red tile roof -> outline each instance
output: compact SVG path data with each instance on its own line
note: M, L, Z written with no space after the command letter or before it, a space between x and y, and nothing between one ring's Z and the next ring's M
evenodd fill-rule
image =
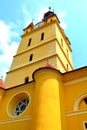
M32 29L34 26L33 22L31 22L27 27L22 30L25 31L27 29L31 27Z
M3 81L4 80L0 79L0 88L5 88L4 85Z
M44 67L47 67L54 68L51 64L47 63Z

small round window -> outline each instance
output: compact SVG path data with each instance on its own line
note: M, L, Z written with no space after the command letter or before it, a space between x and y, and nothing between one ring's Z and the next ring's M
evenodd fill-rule
M28 93L26 92L23 92L19 93L13 96L11 100L9 102L7 107L7 111L8 115L12 117L17 116L21 114L28 108L30 101L30 97Z
M14 115L19 115L25 110L28 105L29 101L29 99L24 99L20 101L16 106L15 110L14 111Z

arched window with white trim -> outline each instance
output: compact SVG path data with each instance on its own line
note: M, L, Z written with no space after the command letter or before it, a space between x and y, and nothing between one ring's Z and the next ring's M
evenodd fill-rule
M79 97L78 98L75 102L74 107L74 111L85 110L87 110L87 94L84 94Z

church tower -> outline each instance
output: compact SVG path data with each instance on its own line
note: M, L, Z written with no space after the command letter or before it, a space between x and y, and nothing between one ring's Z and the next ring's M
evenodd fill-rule
M9 71L7 74L4 85L2 79L0 79L0 130L87 130L87 67L80 68L76 70L73 70L72 56L71 55L72 51L70 45L70 43L63 30L60 26L60 22L58 18L54 12L49 11L44 14L43 20L34 25L33 22L28 25L23 31L24 31L23 35L21 36L21 40L20 44Z
M5 81L5 86L8 88L22 84L25 82L33 81L32 80L32 74L36 69L47 66L50 66L58 70L62 73L73 70L72 56L71 55L72 51L70 46L70 42L66 36L63 30L60 26L60 22L58 18L54 12L50 11L49 11L44 14L42 21L38 22L35 26L32 21L25 29L23 29L24 32L22 36L21 37L21 41L18 49L16 55L15 55L9 72L7 72L7 75Z

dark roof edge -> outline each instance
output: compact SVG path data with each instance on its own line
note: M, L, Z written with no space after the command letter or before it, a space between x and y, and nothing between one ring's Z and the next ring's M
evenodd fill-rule
M9 88L0 88L0 89L8 91L7 90L15 89L13 88L20 87L22 85L28 84L28 83L32 83L34 80L34 74L39 70L49 68L47 69L52 69L59 73L61 74L59 75L64 75L69 73L73 73L80 70L85 69L87 69L87 66L83 66L85 67L78 68L74 70L65 72L66 73L62 73L58 70L54 68L50 67L43 67L39 68L33 72L32 76L33 80L27 83L19 84L19 85Z

